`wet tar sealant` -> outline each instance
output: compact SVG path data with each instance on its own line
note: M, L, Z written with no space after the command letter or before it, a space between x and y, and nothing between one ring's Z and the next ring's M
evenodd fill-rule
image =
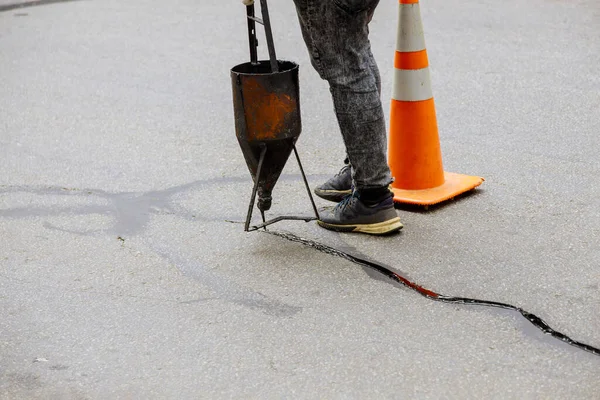
M390 279L403 285L415 291L421 295L432 300L441 302L499 308L516 311L542 332L570 345L591 353L600 357L600 348L592 346L588 344L580 342L550 327L546 322L536 315L521 308L510 304L492 301L461 297L443 295L431 290L427 289L404 277L379 263L362 258L315 241L299 237L290 233L284 233L270 230L262 232L280 237L287 240L305 245L327 254L343 258L354 263L374 270L382 274Z

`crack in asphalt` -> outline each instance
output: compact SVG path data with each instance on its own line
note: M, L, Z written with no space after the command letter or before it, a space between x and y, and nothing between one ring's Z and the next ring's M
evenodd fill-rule
M443 295L423 287L377 262L365 259L312 240L299 237L293 234L267 230L260 232L269 234L310 247L327 254L339 257L354 263L374 270L394 281L410 289L431 300L447 303L481 306L499 308L518 312L520 314L534 326L544 333L567 344L598 356L600 356L600 348L575 340L561 332L554 329L538 316L512 304L469 298Z
M82 1L80 0L31 0L33 1L22 2L3 5L0 5L0 12L10 11L15 9L19 9L50 4L59 3L69 2Z
M0 210L0 218L21 219L32 217L51 217L63 215L103 215L111 217L115 221L111 227L104 229L87 229L78 230L59 227L47 221L42 222L45 228L82 236L114 235L121 239L141 234L155 215L174 215L187 221L196 222L221 222L231 217L214 215L207 218L176 204L176 197L189 191L211 185L247 182L247 178L239 177L223 177L200 180L164 189L144 192L119 192L115 193L102 190L48 186L0 185L0 195L13 193L20 194L28 193L38 196L57 196L83 198L94 198L107 201L108 204L95 204L68 206L50 206L14 207ZM214 292L216 298L277 317L289 317L301 312L302 308L269 298L263 294L238 284L215 272L201 262L180 256L179 252L148 237L143 241L156 254L187 276L200 282ZM289 175L281 176L280 180L300 180L300 175Z
M208 221L235 222L224 216L213 215L209 218L197 216L182 206L174 204L176 195L205 186L247 182L245 177L222 177L196 181L164 189L144 192L123 192L113 193L102 190L36 186L14 186L0 185L0 194L17 193L29 193L41 196L91 196L107 200L109 205L92 205L69 207L18 207L0 210L0 218L19 218L70 215L108 214L116 220L112 228L91 230L71 230L55 226L45 221L43 226L49 229L85 236L104 234L114 234L132 236L144 231L152 215L162 215L171 214L189 221ZM510 304L491 301L443 295L422 287L393 270L365 257L349 254L357 252L350 249L341 250L308 239L304 239L292 234L273 231L265 231L270 234L311 247L328 254L340 257L362 266L371 278L378 279L384 276L411 289L432 300L450 303L492 307L516 311L534 326L543 332L567 344L600 356L600 349L572 338L552 328L538 316L523 309ZM166 261L176 266L184 275L189 276L201 282L215 292L217 298L255 310L260 310L269 315L288 317L302 311L301 307L292 306L269 298L264 295L230 281L195 260L182 258L176 251L149 239L144 241L152 250ZM280 180L299 180L301 175L283 175Z

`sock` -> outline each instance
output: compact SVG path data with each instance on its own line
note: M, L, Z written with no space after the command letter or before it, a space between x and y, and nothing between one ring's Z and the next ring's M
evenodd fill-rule
M372 206L377 204L389 198L393 197L393 193L389 190L388 186L379 187L366 189L359 189L359 195L360 199L364 204L368 206Z

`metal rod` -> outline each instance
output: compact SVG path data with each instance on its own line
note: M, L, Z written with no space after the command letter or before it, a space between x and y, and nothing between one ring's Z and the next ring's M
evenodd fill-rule
M294 153L298 163L307 191L315 213L317 219L321 219L320 218L318 211L311 193L309 185L302 165L295 145L294 143L293 147Z
M270 20L267 3L267 0L260 0L263 23L265 30L265 32L268 49L272 73L276 73L279 72L279 69L275 50L273 37Z
M252 65L258 63L257 49L258 41L257 43L255 20L254 16L255 14L255 9L254 5L248 5L247 8L248 29L249 45L250 57Z
M251 232L255 231L275 223L285 220L303 221L307 222L314 221L315 217L288 216L287 216L280 216L265 222L259 225L253 226L246 230L246 231Z
M248 16L248 20L249 19L256 22L257 23L262 24L260 25L264 25L264 22L262 21L263 20L254 16Z
M263 210L260 210L263 223L264 226L263 227L266 232L266 227L265 222L266 224L265 215L265 214Z
M256 197L262 166L265 156L267 150L267 146L263 143L261 143L262 150L261 152L256 174L255 181L248 210L248 212L245 224L245 231L248 232L249 230L250 223L252 216L252 212L254 205Z

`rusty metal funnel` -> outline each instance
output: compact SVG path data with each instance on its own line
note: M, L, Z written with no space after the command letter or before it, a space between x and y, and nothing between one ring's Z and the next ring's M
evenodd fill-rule
M255 18L253 5L247 7L248 29L251 61L236 66L231 69L236 136L254 183L254 187L245 227L248 232L256 195L258 194L258 207L263 217L263 226L269 225L264 220L264 211L269 210L272 202L272 191L290 155L294 151L302 173L317 219L318 214L295 147L296 142L301 132L301 125L298 76L299 66L295 63L276 59L266 0L261 0L262 19ZM270 57L269 61L257 61L255 21L264 25ZM307 219L296 217L280 217L276 220L287 219Z
M279 60L279 72L272 74L270 64L264 61L256 64L246 63L234 67L231 72L232 82L236 135L248 167L254 181L258 181L258 207L262 212L271 208L271 193L286 163L301 132L298 77L298 64ZM260 176L256 176L262 149L266 149Z

